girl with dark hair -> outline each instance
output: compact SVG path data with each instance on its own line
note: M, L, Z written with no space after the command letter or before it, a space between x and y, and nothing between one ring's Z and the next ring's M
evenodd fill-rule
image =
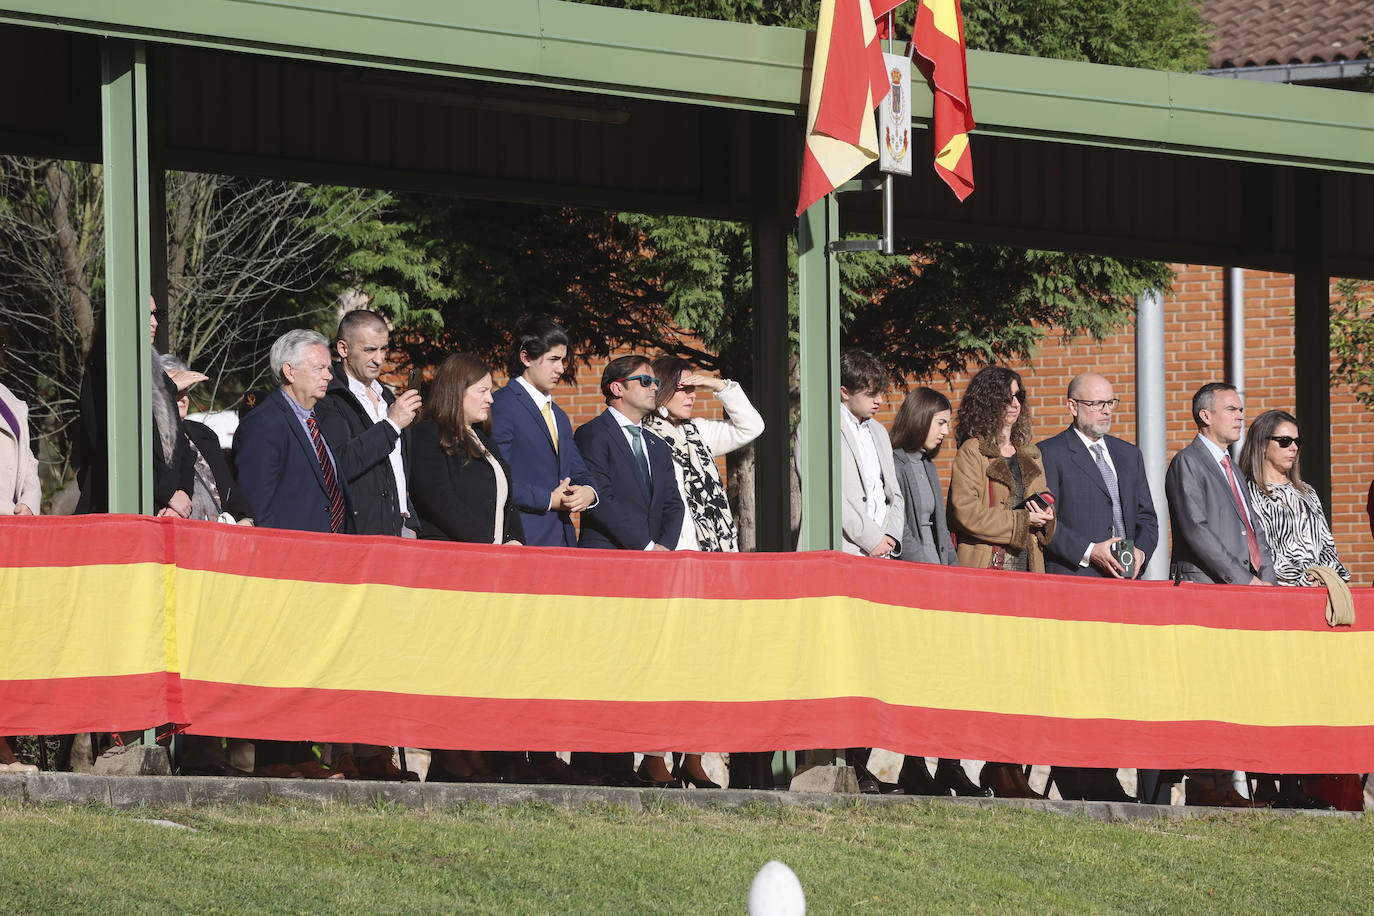
M1027 498L1045 490L1047 482L1038 447L1034 446L1024 384L1018 373L1004 367L990 366L980 371L969 384L959 408L956 424L957 451L949 491L948 521L959 541L957 553L960 566L1044 572L1043 547L1054 537L1053 509L1024 504ZM1019 764L986 762L979 785L1003 797L1045 797L1031 788Z
M439 367L424 406L425 418L414 425L411 446L411 472L408 479L420 523L419 538L491 544L521 544L524 535L511 497L510 471L489 434L493 379L484 361L466 352L448 357ZM433 750L427 781L494 782L501 780L480 750Z
M1268 410L1252 421L1238 463L1248 482L1254 520L1268 541L1279 586L1320 586L1320 581L1306 571L1319 565L1334 570L1346 582L1351 578L1337 554L1333 536L1317 493L1302 481L1299 468L1300 427L1295 416L1280 410ZM1280 774L1276 791L1273 774L1251 774L1258 781L1254 801L1276 807L1331 808L1328 802L1312 797L1303 786L1303 775Z
M950 430L951 404L946 395L927 387L918 387L906 396L894 422L892 436L894 465L903 498L905 517L899 560L959 566L956 550L947 526L942 487L933 461ZM907 755L897 782L907 795L944 795L985 796L991 793L971 782L958 759L940 758L932 779L924 757Z

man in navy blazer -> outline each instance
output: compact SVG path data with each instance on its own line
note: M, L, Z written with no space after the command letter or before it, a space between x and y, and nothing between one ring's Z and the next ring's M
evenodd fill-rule
M519 511L527 546L577 546L576 532L569 514L583 511L597 501L593 478L583 461L566 413L552 402L551 391L565 373L569 342L566 332L553 319L539 316L524 318L515 328L515 341L507 367L509 383L492 395L492 436L511 470L512 499Z
M269 358L272 372L280 387L242 418L235 436L236 467L241 488L256 512L255 521L260 526L308 531L353 533L353 522L346 482L319 432L320 447L315 446L310 427L315 424L313 407L326 394L332 375L330 355L326 339L315 331L300 329L286 332L272 346Z
M1069 383L1066 405L1073 420L1069 428L1039 444L1049 491L1054 495L1057 524L1053 539L1045 549L1046 572L1093 577L1123 578L1123 567L1110 552L1113 544L1126 537L1134 542L1135 565L1131 577L1137 577L1158 544L1158 523L1140 449L1108 433L1117 402L1110 381L1097 373L1081 373ZM1063 798L1108 801L1136 801L1119 785L1116 769L1054 766L1050 772Z
M643 550L669 550L676 549L685 510L678 490L671 453L665 441L642 427L642 422L656 407L657 380L652 376L649 358L632 354L610 361L603 371L601 389L608 406L604 412L579 428L574 436L587 466L595 477L600 501L583 514L579 547Z
M1077 375L1068 386L1067 405L1072 418L1071 427L1039 444L1050 492L1055 496L1057 525L1053 540L1045 549L1046 572L1121 579L1123 568L1109 551L1115 542L1125 537L1135 542L1135 576L1139 575L1158 544L1158 523L1140 449L1124 440L1108 435L1116 402L1110 381L1096 372Z

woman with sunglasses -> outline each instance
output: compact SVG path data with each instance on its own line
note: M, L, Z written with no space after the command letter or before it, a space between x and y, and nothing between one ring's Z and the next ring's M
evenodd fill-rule
M958 446L949 487L948 526L958 539L958 565L975 568L1044 572L1043 548L1054 536L1053 508L1025 504L1026 498L1045 491L1047 482L1039 449L1034 445L1025 388L1019 373L1005 367L989 365L974 376L964 394L956 416L955 435ZM1019 764L985 762L979 784L1000 797L1045 798L1030 787Z
M693 366L682 357L663 355L651 362L651 373L660 380L655 411L645 419L644 426L664 439L670 448L678 490L685 509L678 550L692 549L713 552L738 552L738 534L715 458L745 447L761 434L765 424L738 383L695 373ZM679 783L702 788L719 788L704 771L700 753L683 753L674 772ZM726 420L693 419L698 389L708 388L726 411Z
M1250 501L1257 523L1269 543L1279 586L1318 586L1321 582L1306 572L1310 567L1321 566L1334 570L1343 580L1349 581L1350 575L1341 563L1318 495L1300 476L1299 450L1302 435L1296 418L1287 412L1269 409L1252 422L1240 455L1240 466L1250 489ZM1331 804L1311 796L1304 788L1302 775L1279 774L1277 791L1272 774L1250 774L1259 781L1254 795L1255 801L1275 807L1330 808Z

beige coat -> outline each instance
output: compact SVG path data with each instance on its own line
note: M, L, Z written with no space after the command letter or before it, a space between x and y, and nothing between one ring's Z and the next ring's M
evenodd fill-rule
M0 417L0 515L11 515L17 502L25 504L37 515L41 512L42 495L38 472L38 462L32 450L28 428L26 403L18 398L4 385L0 383L0 397L13 413L19 424L21 432L17 441L7 421Z
M1044 572L1043 546L1052 540L1055 522L1032 534L1027 509L1011 509L1015 480L995 444L985 450L978 439L970 438L960 446L955 458L949 489L948 508L949 527L958 540L958 559L961 567L990 568L994 545L1014 550L1027 549L1027 568L1033 572ZM1048 488L1039 449L1032 444L1018 449L1017 457L1027 497Z

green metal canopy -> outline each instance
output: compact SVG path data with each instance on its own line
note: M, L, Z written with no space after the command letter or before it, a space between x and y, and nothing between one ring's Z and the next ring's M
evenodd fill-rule
M776 549L787 544L786 234L798 229L801 255L803 406L809 479L803 494L810 546L829 546L835 525L825 469L832 463L838 282L824 245L841 231L834 198L793 219L812 36L805 32L595 7L555 0L196 0L0 0L0 73L14 89L0 116L0 150L101 160L106 166L110 391L143 390L141 406L111 402L112 509L147 509L147 439L146 302L156 277L161 170L171 168L343 183L495 199L689 214L750 221L754 228L756 306L759 312L755 387L771 430L757 446L761 464L780 472L759 474L760 545ZM1261 268L1299 275L1299 353L1326 353L1325 300L1316 293L1329 276L1374 277L1374 96L974 52L968 65L977 130L972 136L977 192L961 206L927 166L918 137L916 176L897 184L897 234ZM878 206L846 197L844 230L876 230ZM1299 406L1308 417L1326 414L1315 377L1300 383ZM916 87L912 123L927 128L931 96Z

